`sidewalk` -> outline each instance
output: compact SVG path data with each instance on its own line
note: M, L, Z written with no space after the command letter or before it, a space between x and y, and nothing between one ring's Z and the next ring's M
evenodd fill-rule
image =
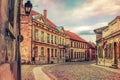
M115 69L105 66L98 65L94 64L90 64L93 66L105 69L112 72L119 73L120 75L120 68L116 69Z
M35 75L35 80L52 80L42 71L42 67L37 67L33 69L34 77Z

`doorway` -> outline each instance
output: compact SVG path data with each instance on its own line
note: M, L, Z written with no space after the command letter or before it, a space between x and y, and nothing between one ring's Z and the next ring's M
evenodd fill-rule
M50 63L50 49L48 47L47 52L47 62Z

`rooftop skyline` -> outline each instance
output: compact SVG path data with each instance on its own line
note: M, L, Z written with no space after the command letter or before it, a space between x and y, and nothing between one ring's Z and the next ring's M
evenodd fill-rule
M120 9L120 1L118 0L73 0L75 1L71 0L31 0L31 1L33 5L33 10L37 11L41 14L43 14L43 10L46 9L47 11L47 18L48 18L54 23L58 26L62 26L67 30L69 30L77 34L86 40L89 41L95 42L95 35L93 31L94 29L105 26L117 16L119 15ZM28 0L24 0L25 2Z

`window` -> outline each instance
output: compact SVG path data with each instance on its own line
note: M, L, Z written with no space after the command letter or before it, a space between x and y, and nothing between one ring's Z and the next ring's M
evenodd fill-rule
M62 40L60 36L60 44L62 44Z
M76 52L74 52L74 57L76 60Z
M62 51L62 56L64 57L65 50L63 48Z
M80 42L79 44L79 49L80 47Z
M53 36L53 45L55 42L55 36Z
M51 35L51 42L53 45L53 35Z
M84 42L83 44L83 49L84 47Z
M37 57L38 55L38 48L39 47L35 46L34 51L34 56Z
M81 43L81 48L83 48L83 43Z
M51 57L53 57L53 49L51 49Z
M45 32L41 31L41 42L44 42L44 33Z
M38 40L38 31L39 30L35 29L35 40Z
M62 45L64 45L64 39L62 39Z
M9 9L8 7L9 11L9 16L8 14L9 18L9 21L12 26L14 25L14 0L8 0L8 3L9 7L8 5Z
M56 35L54 39L55 39L55 44L57 44L56 37Z
M73 44L71 40L71 47L73 47L72 44Z
M55 57L57 57L57 49L55 49Z
M47 34L47 43L50 43L50 34Z
M44 47L41 47L41 56L44 56Z

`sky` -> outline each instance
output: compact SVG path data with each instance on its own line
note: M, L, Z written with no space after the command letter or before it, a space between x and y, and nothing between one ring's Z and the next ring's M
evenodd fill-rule
M93 31L94 29L102 27L107 26L109 22L113 20L115 17L120 15L120 0L31 0L31 1L33 5L33 10L40 12L42 15L45 8L47 11L47 17L58 26L63 26L65 30L68 30L77 34L83 38L87 41L90 41L95 42L96 40L95 33ZM24 2L26 1L28 0L24 0Z

